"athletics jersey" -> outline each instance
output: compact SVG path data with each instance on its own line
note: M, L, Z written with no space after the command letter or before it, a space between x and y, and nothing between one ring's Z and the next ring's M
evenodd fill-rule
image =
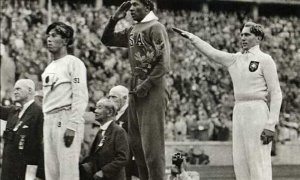
M165 71L169 71L169 50L168 37L166 32L164 26L156 20L146 22L137 24L133 26L129 34L129 58L131 61L131 68L135 74L141 74L143 73L138 71L143 71L147 74L156 64L160 64ZM141 79L144 79L144 78L141 75Z
M247 52L243 54L240 52L234 55L235 60L228 68L233 82L235 95L236 100L239 100L240 96L248 96L257 97L267 101L268 89L267 81L275 84L271 86L279 85L278 78L276 74L276 66L271 56L260 51L259 46L255 46Z
M47 113L59 108L67 106L71 106L72 116L70 120L70 124L68 127L71 129L76 130L76 125L79 123L83 123L82 117L84 113L87 106L88 99L88 95L86 75L86 69L82 61L76 57L71 55L67 55L59 59L52 61L46 68L42 75L43 87L43 112Z
M275 129L275 125L279 120L279 116L282 98L280 86L277 73L276 65L272 58L268 54L264 53L259 49L259 45L257 45L248 50L247 52L243 53L240 52L235 54L231 54L231 62L226 62L225 66L227 66L233 83L235 100L237 101L241 101L262 100L267 101L269 94L270 96L270 110L269 119L265 128L274 131Z
M213 56L210 58L215 62L221 64L227 67L229 71L230 75L232 79L234 90L234 94L236 102L242 101L261 100L267 101L269 99L268 96L270 96L270 111L267 123L265 128L270 130L275 131L275 125L279 120L279 116L282 99L282 96L275 63L269 55L264 53L259 49L259 45L257 45L248 50L247 52L243 53L240 52L235 54L225 52L217 50L213 50ZM194 45L199 47L203 45L203 41L198 41L197 38L192 38ZM204 42L204 46L210 46L210 45Z
M106 45L110 46L125 47L129 48L129 58L132 74L142 80L141 86L148 90L155 84L159 84L162 77L169 71L170 67L170 47L167 33L165 27L161 23L157 21L158 18L151 11L143 21L135 24L129 28L123 30L119 32L114 32L115 27L116 23L111 19L105 29L105 32L102 38L102 42ZM137 85L135 84L133 87Z

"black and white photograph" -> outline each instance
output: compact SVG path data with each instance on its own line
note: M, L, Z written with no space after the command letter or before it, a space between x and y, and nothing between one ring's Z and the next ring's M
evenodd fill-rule
M0 5L0 79L0 180L300 180L300 7L300 0L1 0Z

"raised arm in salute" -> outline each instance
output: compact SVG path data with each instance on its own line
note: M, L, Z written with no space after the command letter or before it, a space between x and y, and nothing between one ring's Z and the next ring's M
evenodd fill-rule
M271 142L274 137L275 126L278 121L282 99L282 96L275 63L271 56L261 51L259 45L264 38L264 34L262 26L253 22L249 22L243 25L241 33L241 38L242 52L235 53L229 53L218 50L214 48L208 43L191 33L175 28L172 29L185 38L191 41L194 46L211 60L227 67L233 82L235 101L235 106L233 112L233 151L234 167L237 180L245 179L272 180L271 158L270 154L271 148ZM267 96L270 96L270 107L267 106Z
M149 0L132 0L129 2L124 2L110 19L103 33L102 41L105 45L110 46L127 47L129 50L129 62L131 67L132 75L129 90L130 91L128 113L128 125L129 141L138 166L139 174L141 180L163 180L165 171L164 130L164 124L166 107L168 98L167 87L165 76L169 69L170 59L170 50L168 36L165 27L159 21L153 12L154 4ZM137 22L130 27L119 32L115 32L115 26L120 19L124 18L129 9L132 18Z

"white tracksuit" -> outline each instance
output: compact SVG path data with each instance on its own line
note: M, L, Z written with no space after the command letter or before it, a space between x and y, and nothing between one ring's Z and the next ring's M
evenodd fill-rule
M275 126L278 121L282 97L275 63L270 56L260 51L259 46L255 46L249 50L249 52L244 54L238 53L234 55L234 61L228 68L233 82L236 102L233 113L233 151L234 167L237 180L272 180L271 155L271 143L267 145L263 145L260 136L264 128L275 131ZM270 95L270 111L267 105L267 96Z
M83 138L84 124L83 115L87 106L88 100L88 95L86 75L86 69L82 61L74 56L70 55L67 55L59 59L55 60L50 63L42 74L43 90L44 134L45 173L47 180L79 180L79 166L78 168L81 143ZM69 148L65 147L63 136L67 128L75 131L75 136L73 142Z
M271 57L259 50L259 44L250 49L247 53L242 54L241 52L234 54L221 51L214 51L214 55L210 58L215 62L220 63L228 68L233 83L235 100L236 101L233 113L233 155L235 175L237 180L272 180L271 157L271 143L267 145L263 145L260 136L264 128L265 129L275 131L275 126L278 121L281 104L282 100L282 96L276 68L276 65ZM192 37L193 44L197 47L211 48L209 44L201 42L196 38ZM268 109L267 102L268 95L270 98L270 110Z

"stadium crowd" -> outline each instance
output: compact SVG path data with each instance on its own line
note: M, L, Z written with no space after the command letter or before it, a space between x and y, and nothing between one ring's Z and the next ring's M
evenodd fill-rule
M231 139L231 131L232 125L231 118L234 102L232 85L229 74L225 68L215 64L210 64L205 57L198 53L192 45L172 32L171 27L175 26L193 33L209 41L215 48L232 52L239 52L239 30L244 21L251 20L246 13L238 12L212 12L159 10L157 14L163 24L167 26L171 45L172 69L168 76L170 87L170 99L165 130L167 140L174 141L213 140L227 141ZM130 75L129 63L127 61L127 50L120 48L109 48L103 45L100 40L105 26L116 7L103 7L98 10L83 4L79 7L73 6L54 4L52 10L52 22L57 21L65 22L73 27L75 31L75 43L70 50L83 61L87 68L88 74L89 102L89 110L93 110L97 100L106 95L111 87L118 84L127 85ZM281 87L284 96L278 129L279 133L278 140L282 142L289 140L300 140L300 47L300 17L293 16L281 17L277 16L267 17L262 16L256 21L265 26L266 39L262 46L263 50L271 54L277 65ZM41 89L41 74L47 65L49 57L45 44L45 32L47 25L47 10L39 8L37 3L33 2L29 4L23 3L13 5L9 3L3 5L1 13L1 46L5 47L5 52L11 61L15 63L15 78L29 78L36 81L38 89ZM117 28L128 27L132 20L128 17L118 24ZM4 96L2 103L8 104L11 95L8 91Z

